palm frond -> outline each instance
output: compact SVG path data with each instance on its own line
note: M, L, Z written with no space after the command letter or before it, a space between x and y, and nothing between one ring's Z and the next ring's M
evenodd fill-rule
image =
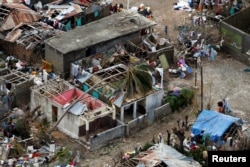
M147 70L151 71L154 71L155 69L151 66L147 64L141 64L137 66L136 65L136 69L142 70L145 71L149 71Z
M138 67L131 67L128 71L125 81L126 83L122 84L124 85L127 92L127 96L128 98L132 98L137 94L145 94L152 90L152 80L151 76L148 72L148 71L143 70L139 69L136 68Z

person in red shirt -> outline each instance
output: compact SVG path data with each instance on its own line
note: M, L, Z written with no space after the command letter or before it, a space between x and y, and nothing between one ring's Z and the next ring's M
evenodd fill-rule
M220 101L216 104L218 104L218 109L216 110L220 113L223 113L223 107L224 105L222 101Z

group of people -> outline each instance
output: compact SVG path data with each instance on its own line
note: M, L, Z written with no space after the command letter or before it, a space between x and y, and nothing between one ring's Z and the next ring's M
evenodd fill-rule
M139 7L132 7L131 10L134 11L135 11L148 18L151 19L153 18L152 13L150 6L147 6L143 4L140 4ZM122 3L118 5L117 3L114 5L111 4L110 9L110 14L112 14L123 11L124 8Z
M228 113L232 112L232 111L229 104L229 99L227 98L225 99L224 99L221 101L220 101L217 103L218 107L217 111L220 113L225 113L223 114Z
M117 3L114 5L111 4L110 9L110 14L112 14L123 11L124 8L122 3L118 5Z
M217 15L221 15L222 13L223 8L231 7L230 8L230 15L232 15L236 12L240 10L241 8L246 6L246 0L233 0L231 6L230 5L230 1L228 0L203 0L201 4L201 0L188 0L188 4L193 8L198 8L198 10L202 11L204 9L210 10L214 10L215 9Z
M140 4L140 5L137 10L139 13L146 17L150 19L153 19L151 8L148 6L143 5L145 4Z

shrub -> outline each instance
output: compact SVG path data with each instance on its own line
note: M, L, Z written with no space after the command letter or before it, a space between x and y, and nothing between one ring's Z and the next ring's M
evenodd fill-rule
M15 135L18 136L19 136L23 139L31 138L30 137L30 128L29 123L28 121L24 119L20 119L19 121L18 119L15 125Z
M185 100L187 104L190 104L191 103L193 98L194 98L194 91L191 89L182 89L180 93L180 94Z
M194 91L191 89L182 89L179 94L178 96L174 95L169 95L165 97L164 101L165 103L169 103L171 108L173 111L177 110L181 107L188 106L186 105L191 104L192 100L194 97Z

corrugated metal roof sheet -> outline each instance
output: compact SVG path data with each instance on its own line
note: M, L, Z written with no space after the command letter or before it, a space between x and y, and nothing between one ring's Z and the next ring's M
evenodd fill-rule
M74 5L51 5L50 4L49 9L46 13L46 17L51 17L52 14L54 14L54 11L60 12L56 17L57 20L60 20L71 17L77 14L82 12L82 10L80 6L76 4L72 4Z
M36 13L36 12L32 10L28 7L21 3L5 3L2 5L11 9L15 9L27 11Z
M87 0L73 0L74 3L88 7L90 6L90 2Z
M0 0L0 3L19 3L21 1L19 0Z
M149 167L153 167L163 162L169 167L201 167L201 165L196 161L195 161L190 157L188 157L182 154L173 148L169 146L162 143L152 146L149 150L148 150L144 152L140 153L138 157L135 157L145 164L145 166Z
M43 40L52 36L62 33L62 31L57 29L55 29L44 23L40 22L34 22L30 23L21 23L13 28L5 37L5 40L8 41L13 42L17 42L17 43L25 46L27 50L28 49L32 49L41 44L42 42L43 44Z
M8 30L13 28L21 23L28 23L37 21L41 19L41 16L37 13L26 6L22 4L12 3L8 3L1 5L8 8L10 8L10 12L8 15L1 24L0 30Z
M22 30L21 29L17 29L7 34L7 37L6 35L5 40L12 42L15 42L22 34Z
M79 102L76 103L71 107L69 111L73 114L75 115L79 115L78 116L83 114L84 112L88 111L87 105L83 103Z

